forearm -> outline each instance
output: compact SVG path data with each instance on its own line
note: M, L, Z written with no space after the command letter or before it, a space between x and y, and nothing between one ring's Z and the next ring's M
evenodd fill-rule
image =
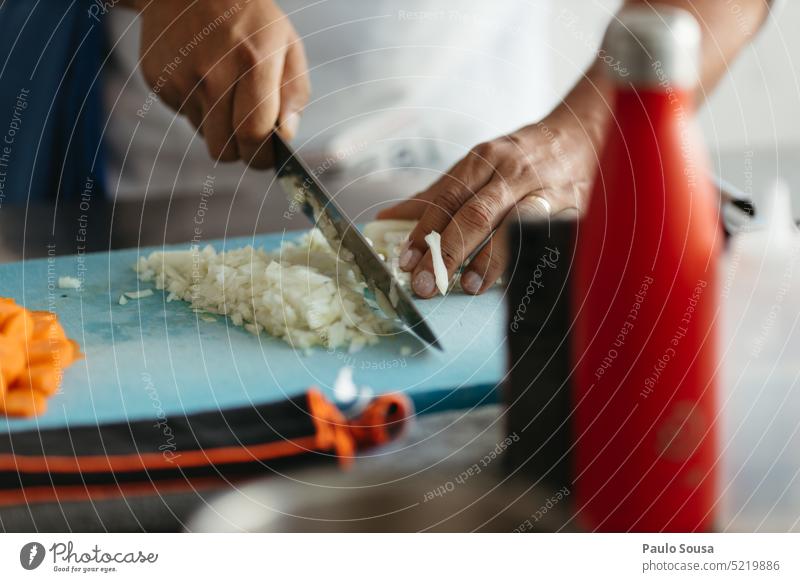
M700 22L703 32L699 86L697 90L697 103L703 102L725 73L739 52L752 38L763 23L768 13L770 1L766 0L660 0L660 4L669 4L689 10ZM548 124L571 127L588 139L590 152L597 152L601 147L607 123L613 107L613 87L608 70L609 65L598 58L586 73L571 90L559 106L544 120ZM626 5L651 4L648 0L626 0Z
M685 9L693 14L700 24L703 32L703 39L701 50L700 84L698 90L698 98L701 102L712 90L728 70L731 64L742 48L751 40L765 20L769 10L770 0L659 0L659 4L667 4ZM626 0L626 5L652 5L651 0Z

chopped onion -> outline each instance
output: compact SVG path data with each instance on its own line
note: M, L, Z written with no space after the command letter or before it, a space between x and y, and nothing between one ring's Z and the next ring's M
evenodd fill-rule
M156 287L190 303L192 308L207 313L225 315L235 324L254 334L264 331L300 349L321 345L331 348L345 347L352 352L377 342L380 336L393 329L395 325L369 306L364 297L365 284L358 275L355 266L341 260L318 230L314 229L296 243L286 242L275 253L249 247L219 253L211 246L176 252L156 252L139 260L136 269L141 280L154 282Z
M394 322L381 316L364 298L366 285L357 266L344 260L343 254L332 248L320 231L314 229L295 243L287 242L274 252L246 247L219 253L210 245L202 249L196 246L184 251L156 252L141 258L135 267L140 280L153 282L156 288L167 292L167 302L178 299L188 302L195 312L227 316L233 324L255 334L266 332L304 351L316 345L331 348L346 347L351 353L378 341L379 337L394 329ZM417 221L386 220L369 223L364 230L377 252L386 257L387 264L401 286L408 286L409 274L399 269L399 253ZM399 299L398 289L393 284L387 297L375 289L376 302L390 318L396 317L395 308ZM444 286L440 285L441 274L437 274L437 285L444 294L448 288L445 271ZM322 220L320 226L329 230L334 226ZM153 293L148 289L141 298Z
M424 239L428 246L431 252L434 273L436 285L441 295L446 295L449 284L449 280L446 267L441 252L441 235L437 232L432 230Z

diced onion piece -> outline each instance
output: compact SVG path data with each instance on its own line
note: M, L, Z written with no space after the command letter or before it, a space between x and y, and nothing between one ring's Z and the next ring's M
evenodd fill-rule
M397 286L394 280L393 280L390 285L389 301L393 307L396 307L399 301L399 293L397 289Z
M144 289L146 290L124 292L124 295L129 299L136 300L148 297L153 295L152 289Z
M81 289L81 283L80 279L74 277L68 276L62 276L58 278L58 287L61 289Z
M441 295L446 295L449 284L449 280L446 267L441 252L441 235L437 232L432 230L424 239L428 246L431 252L433 266L436 285Z
M386 316L391 319L397 319L398 315L391 302L383 292L375 288L375 296L377 304Z

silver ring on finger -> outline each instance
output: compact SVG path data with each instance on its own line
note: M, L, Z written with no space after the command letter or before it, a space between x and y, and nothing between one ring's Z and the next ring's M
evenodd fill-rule
M528 199L532 201L537 203L542 209L544 211L545 215L549 217L553 214L553 208L550 202L545 198L539 195L532 194L527 196Z

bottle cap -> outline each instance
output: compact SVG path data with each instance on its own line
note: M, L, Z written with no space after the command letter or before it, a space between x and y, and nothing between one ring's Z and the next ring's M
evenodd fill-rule
M690 89L698 84L698 69L702 32L696 19L687 11L676 7L652 5L629 7L620 11L607 30L603 45L602 58L615 81L619 84L632 84L639 87L657 86Z

